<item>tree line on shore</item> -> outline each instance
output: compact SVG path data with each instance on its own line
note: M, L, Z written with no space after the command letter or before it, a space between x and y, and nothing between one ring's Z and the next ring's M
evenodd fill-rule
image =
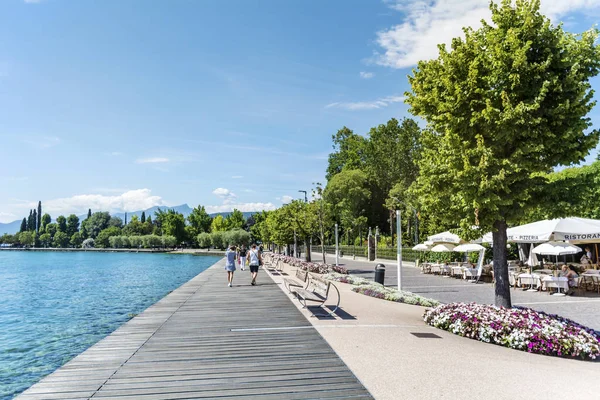
M48 213L42 214L42 205L40 201L37 209L30 211L29 217L24 218L19 233L13 235L7 234L0 236L0 243L14 246L54 248L81 247L112 248L168 248L182 245L223 248L229 243L249 244L252 239L249 231L255 222L253 216L246 219L241 211L235 210L226 217L218 215L213 219L202 206L195 207L187 218L182 214L171 209L159 210L155 212L154 219L143 212L139 218L134 214L128 222L125 213L125 221L107 212L93 212L89 210L86 218L82 221L74 213L66 217L60 214L53 223L52 218Z

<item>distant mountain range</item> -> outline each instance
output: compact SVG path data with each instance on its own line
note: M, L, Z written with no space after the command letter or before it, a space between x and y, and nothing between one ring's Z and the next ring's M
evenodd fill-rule
M155 212L159 209L164 211L171 209L182 214L186 217L191 214L193 209L186 204L172 207L162 206L157 206L149 208L149 209L132 212L127 212L127 222L131 221L132 216L137 215L140 219L142 212L145 212L146 217L151 216L154 220ZM0 235L5 233L12 234L16 233L19 231L22 220L18 220L8 223L0 223ZM229 212L223 212L219 213L213 213L209 215L214 218L218 215L226 217L231 213ZM111 213L111 216L115 216L121 218L124 222L125 218L125 213ZM257 212L243 212L244 218L248 218ZM79 216L80 221L82 221L87 217L87 213Z

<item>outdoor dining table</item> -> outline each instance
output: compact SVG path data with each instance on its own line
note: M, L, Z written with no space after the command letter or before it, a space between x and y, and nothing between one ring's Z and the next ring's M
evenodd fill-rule
M518 275L518 280L519 286L530 285L530 287L529 291L536 291L541 288L542 284L541 280L542 276L538 274L530 274L524 273ZM536 287L536 289L534 289L534 284Z
M440 266L441 272L441 274L445 276L443 277L449 277L451 273L451 267L448 265L442 265Z
M430 272L433 274L442 272L441 271L441 264L432 264L430 268Z
M583 287L586 290L588 290L588 286L591 285L593 290L595 286L600 294L600 271L587 271L580 275L579 287Z
M563 277L545 276L542 280L543 284L546 288L555 287L558 291L554 295L560 296L564 296L569 289L568 281L568 277ZM561 293L560 288L564 289L565 293Z
M464 273L463 267L461 266L452 266L451 269L451 275L454 277L462 277Z

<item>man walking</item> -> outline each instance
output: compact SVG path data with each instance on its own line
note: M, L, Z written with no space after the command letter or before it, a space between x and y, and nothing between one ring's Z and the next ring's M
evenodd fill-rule
M256 285L256 280L259 266L262 265L262 256L257 248L256 244L253 244L250 251L248 253L250 270L252 278L251 285Z

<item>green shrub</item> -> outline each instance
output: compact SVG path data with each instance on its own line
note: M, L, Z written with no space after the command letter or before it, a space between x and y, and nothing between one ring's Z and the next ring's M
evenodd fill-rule
M210 248L210 247L212 243L211 239L211 235L209 233L203 232L204 233L200 233L197 237L197 240L200 248Z
M165 248L171 248L176 246L177 242L176 238L174 236L166 235L164 236L162 236L162 246Z
M211 233L211 242L214 248L224 249L225 245L224 240L224 232L220 231L216 231Z
M142 246L142 236L130 236L129 239L130 244L131 248L138 248Z

